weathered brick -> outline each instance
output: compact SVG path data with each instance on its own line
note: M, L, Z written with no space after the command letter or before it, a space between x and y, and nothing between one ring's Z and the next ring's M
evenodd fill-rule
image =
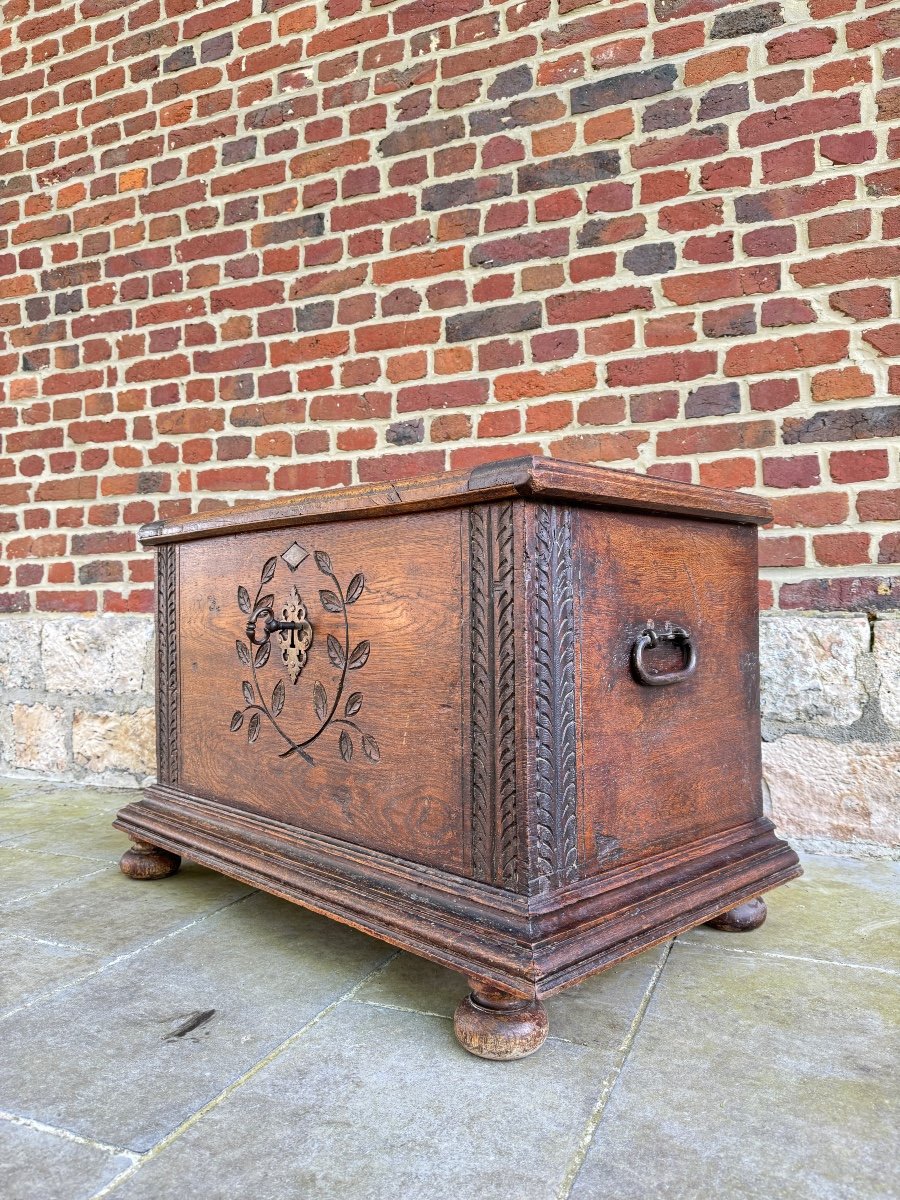
M440 146L464 137L467 131L462 117L457 115L433 121L407 126L394 131L379 141L378 146L379 152L386 157L399 156Z
M698 387L690 392L685 403L685 416L689 418L726 415L741 411L740 393L737 383L713 384Z
M460 342L521 332L537 328L541 325L541 305L537 302L527 302L473 311L448 317L446 321L446 337L448 342Z
M513 181L510 175L482 176L434 185L423 189L421 205L423 210L432 212L474 204L510 195L512 191Z
M811 417L785 418L782 424L782 437L785 444L790 445L804 443L846 441L880 437L893 438L900 436L900 405L875 405L867 408L836 410L818 413Z
M647 98L672 90L677 80L677 68L671 64L665 64L646 71L629 73L577 86L572 89L570 95L571 113L580 114Z
M517 172L517 181L519 193L585 183L617 176L620 170L618 153L614 151L594 151L569 158L553 159L520 167Z
M784 23L780 3L766 3L718 14L712 24L711 37L715 39L737 38L765 32Z

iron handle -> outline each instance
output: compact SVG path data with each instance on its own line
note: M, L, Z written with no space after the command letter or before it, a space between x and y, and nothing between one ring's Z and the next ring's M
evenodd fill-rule
M648 624L632 646L631 661L634 673L640 683L654 687L665 686L685 682L695 673L697 662L697 655L691 633L682 627L666 622L661 631ZM664 642L670 642L682 648L683 664L679 670L661 673L648 672L644 664L644 654L646 650L655 648Z

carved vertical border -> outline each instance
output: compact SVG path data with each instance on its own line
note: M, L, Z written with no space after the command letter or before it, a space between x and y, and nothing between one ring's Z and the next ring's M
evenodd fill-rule
M179 780L179 750L178 739L179 709L177 641L177 545L163 544L157 548L157 602L156 643L157 665L156 675L157 689L157 765L159 782L176 788Z
M536 866L544 888L549 882L568 882L577 878L577 808L575 626L571 512L566 508L538 504L535 516L535 611L534 620L536 815Z
M516 683L515 622L515 526L512 502L469 508L469 551L471 726L472 861L474 877L512 889L517 887L519 875L515 717Z

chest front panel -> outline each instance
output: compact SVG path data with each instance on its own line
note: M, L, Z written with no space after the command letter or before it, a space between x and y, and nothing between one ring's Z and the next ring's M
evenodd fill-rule
M404 858L461 872L467 868L467 817L462 805L463 619L461 611L461 515L456 509L403 518L331 523L198 540L167 548L177 554L178 784L182 791Z

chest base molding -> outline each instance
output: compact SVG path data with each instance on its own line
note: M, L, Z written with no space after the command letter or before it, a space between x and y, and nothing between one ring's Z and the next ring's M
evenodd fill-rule
M114 825L138 842L150 844L355 927L390 944L526 999L543 998L739 905L801 874L797 854L774 834L771 822L763 817L677 849L537 897L529 897L221 805L158 784L147 789L144 799L120 810Z

